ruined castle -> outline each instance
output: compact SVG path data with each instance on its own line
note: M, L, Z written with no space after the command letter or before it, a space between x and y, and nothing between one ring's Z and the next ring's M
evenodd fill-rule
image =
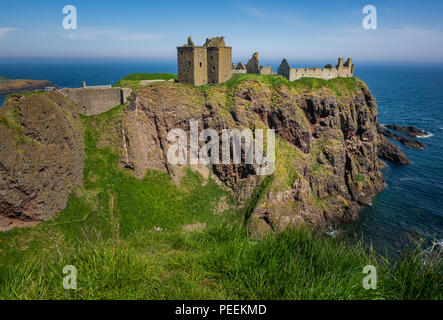
M339 58L338 63L335 68L329 64L322 68L291 68L291 67L286 59L283 59L278 69L278 74L283 76L289 80L289 81L293 81L304 77L319 78L327 80L332 79L338 77L353 77L354 70L354 66L352 63L352 58L348 58L348 59L344 64L344 58Z
M233 74L240 73L272 75L280 75L292 81L305 77L318 78L327 80L339 77L353 77L354 70L354 66L350 57L345 63L343 58L339 58L338 63L334 68L330 63L323 68L292 68L286 59L283 59L276 74L272 69L270 65L261 67L257 52L253 54L246 65L241 62L237 64L232 64L232 48L225 45L224 37L208 38L203 46L196 46L189 36L188 43L177 48L178 66L178 81L182 83L198 85L222 83L230 79Z
M231 70L232 56L232 47L227 47L224 41L224 37L216 37L211 39L207 39L203 46L195 46L190 36L188 39L188 43L180 47L177 47L178 65L178 78L179 82L197 85L214 84L224 82L230 79L232 74Z

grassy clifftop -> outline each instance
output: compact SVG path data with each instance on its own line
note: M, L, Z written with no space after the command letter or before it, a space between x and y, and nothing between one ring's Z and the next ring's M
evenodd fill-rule
M359 90L359 84L363 82L356 78L336 78L331 80L327 80L312 78L304 78L291 82L282 76L270 75L238 74L234 74L231 79L216 86L219 86L233 88L244 82L252 80L268 85L270 85L275 88L284 86L306 91L313 91L324 88L328 88L338 95L344 95ZM143 80L175 80L179 78L176 74L162 73L136 73L125 76L113 86L129 87L134 88L143 87L139 82ZM204 85L199 87L202 91L215 86L211 85Z
M131 74L124 77L117 82L114 86L117 87L132 87L130 88L138 87L140 83L140 81L145 80L165 80L165 81L178 79L178 76L176 74L162 73L134 73L136 74Z

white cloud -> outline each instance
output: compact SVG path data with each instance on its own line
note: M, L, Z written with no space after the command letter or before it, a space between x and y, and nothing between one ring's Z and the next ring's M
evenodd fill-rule
M2 27L4 28L0 28L0 38L5 38L8 32L13 31L21 30L19 28L9 27Z

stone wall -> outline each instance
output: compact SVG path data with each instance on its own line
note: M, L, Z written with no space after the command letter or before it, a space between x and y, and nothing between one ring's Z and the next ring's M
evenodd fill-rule
M343 64L344 59L339 57L338 64L335 68L330 65L323 68L291 68L291 67L286 59L283 60L278 69L278 74L286 77L289 81L293 81L305 77L318 78L328 80L339 77L353 77L354 67L352 63L352 59L350 58Z
M269 64L266 68L265 66L260 66L260 64L258 56L258 52L255 52L249 60L246 66L247 73L252 74L258 74L271 75L275 74L270 65Z
M131 92L131 88L122 88L116 87L114 88L64 88L57 91L59 92L73 101L79 106L80 113L87 116L101 114L119 105L126 103L127 99Z
M232 54L232 48L230 47L222 47L220 48L219 49L219 63L218 78L218 82L216 83L221 83L226 81L230 79L231 77Z
M259 74L260 72L260 66L258 56L258 52L255 52L249 60L246 65L247 73L250 74Z

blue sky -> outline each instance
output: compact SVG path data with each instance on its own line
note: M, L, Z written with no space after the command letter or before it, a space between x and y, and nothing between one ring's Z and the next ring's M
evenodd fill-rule
M188 35L192 35L195 43L202 44L207 37L225 35L227 44L233 47L233 60L248 58L257 50L263 60L278 60L285 57L293 61L335 61L338 56L352 56L355 61L443 62L443 1L428 0L416 1L404 0L364 1L356 0L302 1L298 0L248 1L153 1L149 0L139 1L75 1L71 0L31 1L2 1L0 13L0 58L11 57L15 58L28 57L91 58L175 59L177 45L185 43ZM68 4L77 6L78 30L64 30L62 24L64 16L61 9ZM377 8L377 30L366 30L362 29L363 7L370 4Z

